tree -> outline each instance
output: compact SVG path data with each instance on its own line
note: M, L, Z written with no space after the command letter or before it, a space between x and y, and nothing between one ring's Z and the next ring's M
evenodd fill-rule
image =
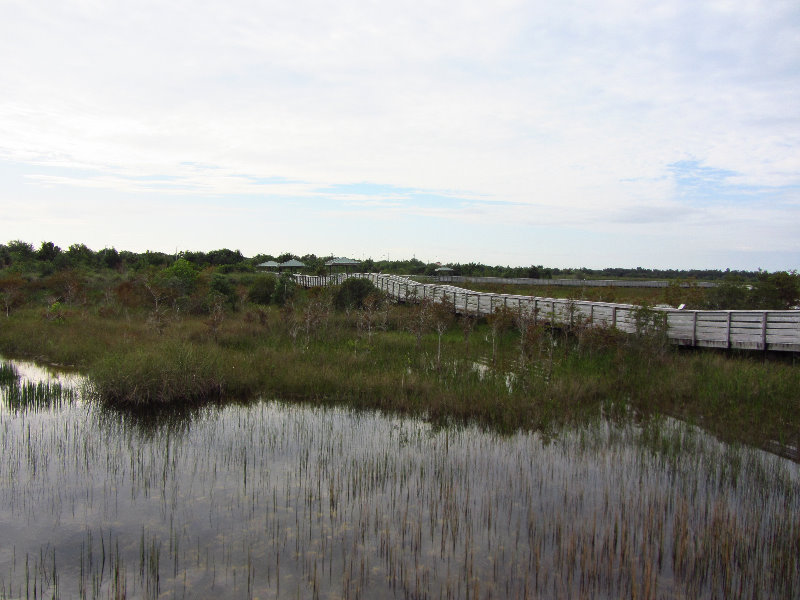
M232 251L226 248L211 251L206 254L206 259L210 264L215 266L228 264L229 265L234 265L244 261L244 258L239 250Z
M57 258L62 252L61 248L57 246L52 242L45 242L43 241L39 249L36 253L37 260L42 261L51 262Z
M107 268L112 269L118 269L122 264L122 259L118 251L113 247L111 248L105 248L97 253L97 257L100 263Z
M84 244L74 244L70 245L66 253L69 262L73 267L86 266L93 266L95 255L93 251Z
M35 258L35 253L32 245L26 242L15 240L9 242L6 247L10 259L8 262L9 264L20 263L24 263L30 261Z

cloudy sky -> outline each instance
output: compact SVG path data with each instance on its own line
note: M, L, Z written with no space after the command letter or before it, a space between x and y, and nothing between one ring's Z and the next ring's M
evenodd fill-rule
M518 265L794 269L800 267L800 3L795 0L542 1L536 0L314 1L220 1L0 0L0 244L15 239L133 250L183 250L240 249L245 255L290 252Z

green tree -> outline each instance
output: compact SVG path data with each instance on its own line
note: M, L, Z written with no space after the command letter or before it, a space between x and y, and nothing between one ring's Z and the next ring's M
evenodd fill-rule
M43 241L39 249L36 253L36 258L41 261L51 262L57 258L61 254L62 250L52 242L45 242Z
M66 253L69 263L74 267L79 267L81 266L90 267L94 265L95 253L84 244L74 244L70 245Z
M107 268L112 269L118 269L122 264L122 259L118 251L113 247L111 248L105 248L97 253L97 257L100 263Z

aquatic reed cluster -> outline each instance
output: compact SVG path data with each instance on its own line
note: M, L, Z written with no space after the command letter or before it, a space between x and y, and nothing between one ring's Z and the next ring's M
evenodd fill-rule
M154 414L118 410L79 398L33 410L12 410L3 396L0 408L0 520L4 542L0 550L0 598L39 597L423 598L558 597L625 598L796 597L800 591L800 470L796 464L751 448L725 444L693 427L669 418L597 420L543 434L526 431L504 436L473 426L434 426L418 419L340 408L311 407L266 401Z

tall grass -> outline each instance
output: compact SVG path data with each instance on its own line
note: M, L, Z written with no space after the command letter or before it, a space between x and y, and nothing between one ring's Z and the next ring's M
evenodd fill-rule
M374 412L264 401L245 405L208 406L153 419L144 411L118 410L99 403L74 403L35 413L0 411L0 598L272 598L391 598L795 598L800 590L799 524L800 472L795 464L753 449L724 444L698 429L666 417L644 416L641 421L597 419L574 427L501 435L473 426L436 427L417 419L397 418ZM487 371L483 376L506 388L505 380Z
M725 436L757 444L773 443L796 444L800 423L797 401L800 388L800 371L793 363L709 352L676 350L646 336L630 336L611 329L582 328L578 322L571 331L551 330L547 324L507 323L501 328L481 322L471 328L468 343L456 325L445 331L426 330L417 340L406 325L408 309L389 305L366 330L360 311L337 313L311 303L232 312L212 330L204 318L171 312L162 331L148 326L145 312L106 317L87 311L72 311L60 322L44 320L39 312L18 310L0 328L0 350L10 355L25 356L76 366L90 375L94 396L108 402L131 405L198 403L207 400L255 398L259 395L409 413L438 421L475 420L503 431L552 428L564 423L582 422L613 411L658 412L680 416ZM493 363L481 373L475 363Z

